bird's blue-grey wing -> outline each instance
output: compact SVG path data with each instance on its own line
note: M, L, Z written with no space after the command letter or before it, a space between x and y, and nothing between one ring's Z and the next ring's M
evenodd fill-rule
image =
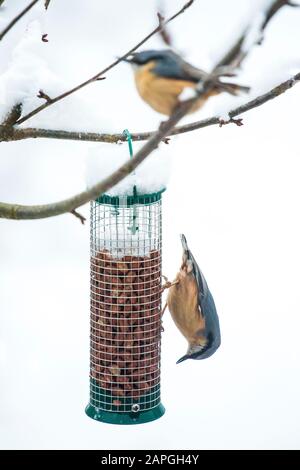
M198 288L198 303L200 307L202 315L205 319L206 329L207 331L212 330L218 334L219 328L219 321L217 312L214 300L212 295L209 289L205 278L202 272L195 261L191 253L191 257L193 260L193 272Z
M192 266L193 274L195 278L197 284L198 290L198 302L200 306L202 301L206 296L207 296L209 291L207 283L205 278L188 246L187 241L185 235L181 234L180 237L183 249L187 257L191 262Z
M193 274L197 283L198 295L198 302L199 308L205 320L205 329L207 334L211 332L216 343L220 344L220 331L219 320L214 300L212 295L209 289L205 278L188 246L185 236L181 233L181 242L184 250L188 258L192 262Z
M181 57L172 51L168 50L164 52L164 60L162 61L158 60L156 66L151 70L161 77L169 78L173 79L190 81L196 83L203 79L207 78L208 74L200 69L197 68L184 61Z

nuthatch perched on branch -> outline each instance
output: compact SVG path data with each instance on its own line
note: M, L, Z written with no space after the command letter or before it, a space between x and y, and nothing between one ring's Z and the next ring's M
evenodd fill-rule
M187 340L189 345L187 353L176 362L179 363L187 359L204 359L213 355L220 345L221 341L219 321L214 301L205 279L194 258L188 247L185 236L181 234L181 240L183 248L183 253L182 264L174 282L165 285L169 288L167 300L167 306L176 325Z
M123 60L132 64L134 68L135 76L135 82L139 93L143 100L147 102L152 108L160 113L170 116L180 103L180 95L186 88L197 89L205 81L211 82L212 84L208 91L202 94L191 109L191 113L201 108L208 98L223 92L226 92L233 95L237 95L241 92L248 92L250 88L231 83L225 83L220 80L220 76L235 76L227 67L221 68L214 73L209 74L197 68L186 62L177 54L170 50L165 50L150 50L131 54L131 57Z

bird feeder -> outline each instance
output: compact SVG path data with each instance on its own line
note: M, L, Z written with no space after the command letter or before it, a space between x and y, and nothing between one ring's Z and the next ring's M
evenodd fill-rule
M90 349L90 402L86 409L87 415L95 420L115 424L135 424L148 422L159 418L165 413L160 397L161 302L161 197L163 190L150 194L138 194L135 187L132 195L120 196L103 195L91 203L90 245L91 249L90 266L91 270L90 291L91 310Z

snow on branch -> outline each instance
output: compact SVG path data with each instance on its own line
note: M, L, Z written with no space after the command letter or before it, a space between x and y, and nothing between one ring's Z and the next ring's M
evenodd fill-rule
M49 217L70 212L84 222L83 218L75 209L104 193L121 181L138 167L158 146L163 141L167 143L169 136L188 132L212 125L222 125L231 123L241 125L241 119L236 117L277 97L295 85L300 79L300 72L289 79L267 92L229 112L225 122L218 115L182 126L175 127L178 122L185 116L202 93L209 91L212 85L209 81L205 81L201 90L194 98L184 101L175 111L166 122L162 123L157 131L132 134L133 140L148 140L135 156L109 175L88 189L68 199L50 204L29 206L4 203L0 203L0 218L17 219L36 219ZM147 41L151 37L162 30L164 26L177 17L193 4L194 0L190 0L175 14L165 21L159 16L159 25L147 36L128 52L91 78L68 91L53 98L40 89L37 97L46 101L16 121L17 114L21 112L22 101L15 99L11 109L0 126L0 141L11 141L37 137L105 142L111 143L125 140L124 136L119 134L78 133L61 130L54 130L27 128L21 128L12 124L21 124L39 112L93 82L102 78L105 73L117 65L125 58ZM269 1L269 8L264 12L264 21L261 16L250 36L248 27L235 45L217 65L216 69L227 68L231 70L241 63L257 40L257 30L263 31L270 20L279 9L285 5L295 6L290 1L282 0L273 0L271 6ZM250 40L252 35L256 40Z
M33 20L27 26L26 31L13 50L11 59L7 68L0 76L0 121L12 126L21 117L21 112L25 113L29 111L40 103L42 99L47 101L51 101L50 97L53 93L63 89L63 85L53 73L49 70L48 65L44 58L44 51L45 45L41 40L42 32L41 25L39 20ZM17 104L23 105L19 115L15 115L15 121L10 120L7 122L6 117ZM40 83L43 83L49 95L40 89Z
M33 0L30 4L15 17L4 29L0 34L0 42L3 38L15 25L33 6L38 3L39 0ZM0 5L1 7L1 4L4 2L1 2Z
M133 52L141 46L153 36L157 33L161 31L165 26L187 10L194 2L194 0L189 0L179 11L166 20L160 20L158 26L142 40L127 52L117 59L111 64L101 71L92 77L82 83L67 91L55 97L34 109L30 112L18 120L16 124L21 124L40 112L59 101L74 93L92 83L100 79L102 76L113 68L126 58Z
M5 125L0 125L0 141L13 141L22 140L30 138L44 138L68 140L110 143L117 143L126 141L124 134L95 133L89 132L78 132L46 129L34 128L17 128L7 129ZM215 116L181 126L174 127L170 132L166 134L166 144L169 141L168 137L197 130L209 126L219 124L223 125L233 123L237 125L241 125L241 121L234 118L277 97L295 85L300 79L300 72L291 78L285 81L268 92L232 110L227 113L228 120L223 119L219 114ZM146 141L154 135L155 131L147 131L138 133L131 133L132 141Z
M230 49L215 66L216 69L225 66L230 66L234 68L239 67L253 46L262 44L264 37L264 32L270 21L281 8L285 6L295 7L300 6L300 4L287 0L267 0L263 9L259 10L251 20L241 35Z
M15 219L37 219L50 217L69 212L74 213L75 209L104 193L121 181L134 170L157 148L159 144L166 136L186 132L215 124L220 124L220 118L218 116L196 123L186 125L173 129L180 119L185 116L199 96L184 102L180 106L158 130L150 135L149 139L133 158L129 160L109 176L85 191L62 201L49 204L28 206L22 205L4 203L0 202L0 218ZM300 72L263 95L262 95L228 113L230 119L257 107L281 95L300 81ZM20 129L13 132L23 132L26 130Z

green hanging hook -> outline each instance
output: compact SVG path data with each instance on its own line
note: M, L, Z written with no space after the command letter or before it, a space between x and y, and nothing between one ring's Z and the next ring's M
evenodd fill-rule
M133 150L132 141L132 137L129 131L127 130L129 129L125 129L123 132L123 135L127 138L127 142L128 142L130 158L134 157L133 156Z
M132 226L128 227L128 231L129 229L133 235L134 234L138 231L139 228L136 223L137 217L137 210L135 204L133 204L133 217ZM130 158L133 158L133 154L132 137L128 129L123 130L123 135L127 137L126 138L128 143ZM136 185L134 185L133 190L133 195L136 196L137 194L137 190Z

